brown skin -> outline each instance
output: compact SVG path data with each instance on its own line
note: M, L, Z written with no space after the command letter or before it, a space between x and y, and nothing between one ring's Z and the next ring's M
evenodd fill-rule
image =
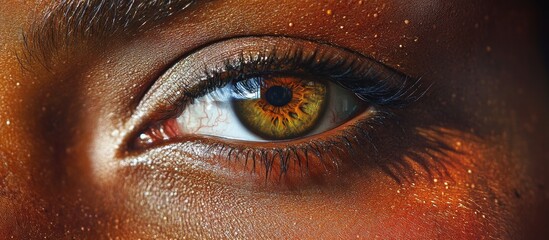
M381 1L289 1L213 1L205 7L190 8L190 18L176 17L168 24L156 27L129 39L114 39L102 46L91 46L54 67L54 75L38 67L31 71L22 70L15 55L22 50L21 29L27 29L43 9L33 2L7 1L0 10L0 80L0 198L0 234L1 238L105 239L119 237L124 239L181 238L309 238L456 239L500 238L513 239L540 237L549 234L542 226L548 221L548 153L542 144L548 140L546 122L547 78L541 58L533 9L520 3L501 4L493 1ZM404 125L444 143L452 149L434 156L450 162L445 173L426 174L417 164L411 166L418 174L399 183L378 168L365 166L358 170L343 172L321 184L283 191L275 184L254 184L255 175L226 176L218 169L194 167L196 158L150 151L142 153L142 158L155 160L132 167L116 164L125 157L116 155L117 141L115 131L123 134L129 131L124 127L135 104L130 99L139 99L156 78L175 61L190 51L220 39L254 35L283 35L329 43L362 53L411 76L422 76L427 83L436 83L428 95L419 102L399 113ZM399 151L387 142L397 141L397 132L385 133L388 152ZM239 169L220 163L232 172ZM410 139L404 146L414 146Z

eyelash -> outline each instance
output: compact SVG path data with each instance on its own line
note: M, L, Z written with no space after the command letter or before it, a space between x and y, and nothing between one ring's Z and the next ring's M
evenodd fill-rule
M278 148L258 148L254 149L249 147L236 144L229 144L222 142L213 143L206 151L211 152L218 152L217 156L221 159L230 162L237 162L244 159L244 167L248 167L247 164L252 164L252 172L256 172L258 165L264 168L263 170L265 181L271 177L280 178L291 170L295 171L296 164L299 169L301 177L304 173L315 176L328 173L327 171L311 174L310 162L315 161L319 161L324 169L329 169L342 170L345 163L341 159L348 159L353 160L359 158L362 154L364 150L362 144L366 143L375 148L371 143L370 133L365 130L365 128L372 129L376 126L381 124L388 114L386 113L376 113L376 116L367 120L360 121L343 129L338 129L336 134L325 139L319 140L311 140L296 145L288 144ZM274 170L278 170L278 176L270 176ZM272 169L278 159L279 169ZM358 150L355 146L361 146L362 149ZM291 167L292 161L294 165L293 170ZM328 159L323 156L330 155ZM359 162L353 162L359 166ZM213 159L214 162L219 159Z
M335 133L326 138L310 137L301 140L298 144L277 141L276 146L267 147L263 146L250 147L239 143L231 143L206 137L188 137L188 140L200 142L207 141L207 152L214 152L217 158L224 159L230 162L244 160L244 168L251 164L253 173L258 171L257 166L264 166L263 172L266 181L277 170L279 179L291 170L290 164L298 165L303 176L303 169L310 174L309 161L319 161L324 169L333 168L339 170L344 165L342 159L352 160L354 164L378 162L382 160L370 159L369 153L378 151L372 140L375 130L395 116L393 109L403 108L421 98L429 88L424 86L419 79L413 79L370 59L357 53L352 52L355 58L335 58L330 52L315 50L308 53L298 46L281 53L275 48L263 51L257 54L241 54L231 61L227 60L219 68L212 70L205 68L200 83L190 88L168 104L172 106L160 121L178 116L194 100L229 84L235 84L237 90L244 91L253 86L238 83L248 78L266 75L300 75L321 77L339 84L373 107L373 116L362 119L355 118L348 121L353 123L330 130ZM364 161L354 161L361 157L369 158ZM278 160L279 169L272 168ZM330 155L329 161L325 159L323 155ZM218 161L218 159L208 159L201 160Z
M393 108L400 108L408 105L416 101L426 93L428 89L423 86L420 79L413 79L393 69L387 69L390 73L373 69L360 63L354 59L347 58L342 61L330 62L330 56L320 57L321 61L314 61L321 53L315 51L304 57L303 49L298 47L288 50L282 57L278 57L277 49L263 52L256 56L246 56L242 54L234 62L226 61L222 71L212 71L206 68L204 72L206 85L202 85L187 93L176 105L185 107L185 102L191 102L195 99L231 83L235 83L237 93L253 90L255 86L247 86L238 82L253 77L272 74L297 76L302 75L326 78L337 83L356 94L360 99L372 105ZM402 83L391 86L390 82Z

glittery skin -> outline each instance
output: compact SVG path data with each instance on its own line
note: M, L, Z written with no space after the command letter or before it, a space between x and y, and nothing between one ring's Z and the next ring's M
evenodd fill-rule
M54 56L47 69L39 63L21 68L18 58L25 48L21 32L31 28L31 23L45 14L45 1L10 1L3 2L0 11L0 124L0 238L29 239L221 239L323 239L517 239L547 236L548 167L547 162L547 77L538 45L535 11L522 1L368 1L299 1L249 0L207 1L207 6L193 6L183 15L175 15L168 23L144 29L135 34L114 36L106 42L80 44L76 50ZM396 69L434 84L432 90L417 104L397 111L399 124L387 124L372 142L383 156L378 163L311 180L305 188L290 189L266 183L255 174L248 174L253 166L234 161L211 161L220 157L209 140L188 139L134 154L126 154L127 133L138 131L132 121L134 110L157 77L182 57L210 43L234 37L260 35L292 36L331 44L359 52ZM418 137L440 142L438 151L417 151L426 146L416 146ZM271 148L275 146L251 144L247 148ZM392 171L404 174L391 176Z

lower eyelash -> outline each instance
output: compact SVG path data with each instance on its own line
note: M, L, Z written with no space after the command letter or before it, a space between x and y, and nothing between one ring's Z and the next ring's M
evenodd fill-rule
M244 168L248 168L252 172L260 174L267 180L270 178L276 179L280 179L298 171L300 176L307 175L312 176L328 174L330 170L341 171L341 168L347 164L346 161L351 160L353 161L366 154L362 152L364 148L361 144L372 146L368 132L365 128L373 128L372 124L381 121L383 115L379 114L377 116L364 120L359 120L355 123L347 126L333 135L321 140L315 139L296 145L291 144L277 143L283 147L252 147L222 142L220 141L210 146L209 152L216 152L220 161L237 162L243 162ZM318 168L322 168L327 171L319 171ZM360 164L360 162L355 162L355 164Z
M219 159L214 160L242 163L244 168L249 168L251 172L259 174L267 180L270 178L279 179L297 171L302 175L308 175L327 174L327 172L311 168L323 168L326 170L330 170L340 171L342 167L348 159L357 159L360 155L360 143L368 142L370 146L368 134L362 130L363 126L374 120L372 118L367 120L360 120L352 125L347 126L346 129L340 130L334 135L321 140L315 139L295 145L291 144L277 143L281 147L253 147L219 141L210 145L208 152L216 152Z
M338 132L324 139L314 139L297 145L278 143L281 147L252 147L215 140L215 143L209 143L208 152L215 152L216 159L208 159L215 161L226 161L230 163L235 163L237 167L247 169L252 173L262 177L264 182L275 181L285 181L290 184L298 184L305 179L312 179L318 182L324 181L323 176L344 174L348 170L365 167L377 168L392 178L396 183L413 182L418 173L418 169L411 166L416 164L427 175L446 175L447 168L455 163L446 155L451 152L455 154L455 150L442 141L423 136L416 131L408 131L406 138L413 139L413 146L400 146L383 142L380 130L388 134L384 128L390 126L397 131L405 131L399 123L393 120L398 117L390 111L378 112L373 117L366 119L361 119L340 129L333 129Z

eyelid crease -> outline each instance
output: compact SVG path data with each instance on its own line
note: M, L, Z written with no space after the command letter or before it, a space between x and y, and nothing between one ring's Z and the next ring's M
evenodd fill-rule
M267 36L263 37L248 37L236 38L214 43L198 50L183 58L169 69L154 83L141 101L130 123L132 131L124 137L126 143L130 142L128 138L134 136L151 124L178 115L190 101L230 82L254 75L279 72L291 73L297 70L310 74L325 75L335 82L355 93L358 97L373 105L387 107L402 107L419 99L426 91L422 87L420 80L409 77L362 54L343 48L302 39Z

